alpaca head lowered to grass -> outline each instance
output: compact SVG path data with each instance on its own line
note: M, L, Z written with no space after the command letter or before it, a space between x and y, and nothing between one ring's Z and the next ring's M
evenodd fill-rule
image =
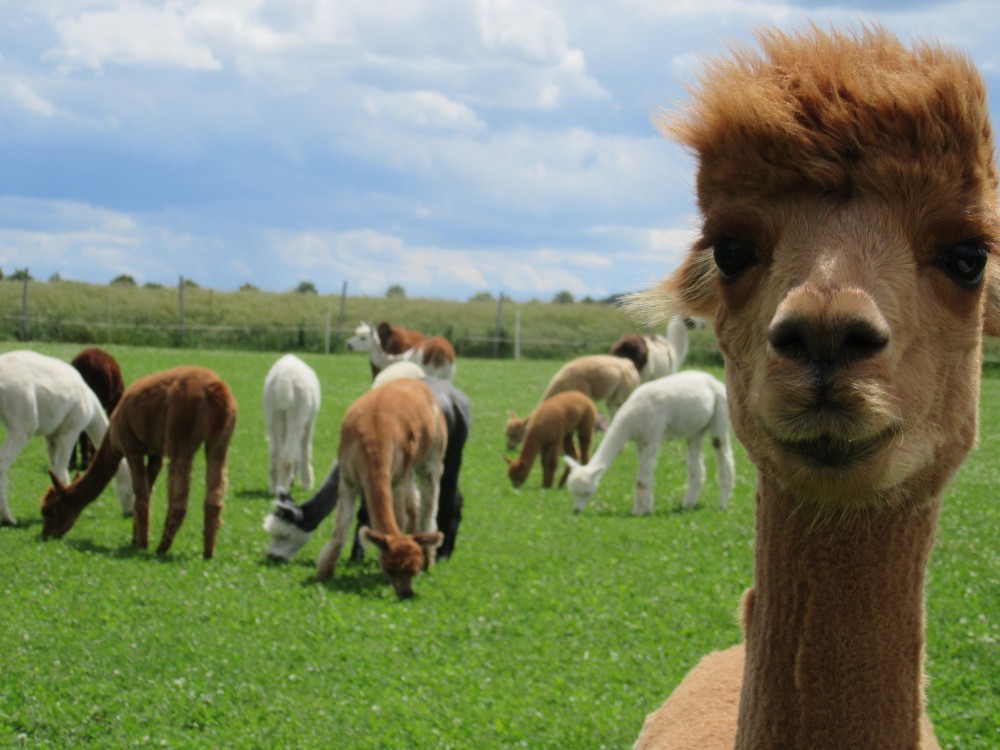
M981 78L964 56L925 41L908 48L878 26L852 33L825 32L813 27L799 34L769 30L758 33L759 51L744 47L706 66L689 107L660 125L698 157L697 197L702 219L701 235L671 278L635 304L656 306L663 315L691 313L712 318L725 362L732 426L758 470L755 583L744 599L745 645L706 657L645 726L636 748L739 749L938 748L923 706L924 576L943 490L976 441L982 335L1000 332L996 255L1000 250L995 153Z

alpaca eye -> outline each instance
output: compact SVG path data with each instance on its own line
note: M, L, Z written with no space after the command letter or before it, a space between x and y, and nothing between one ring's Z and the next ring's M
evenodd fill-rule
M988 252L983 242L976 240L969 240L950 247L941 254L940 263L955 280L964 285L972 287L978 285L982 280L988 256Z
M735 280L747 269L756 263L756 256L755 249L752 243L732 237L721 237L713 246L713 254L714 260L723 278L727 280Z

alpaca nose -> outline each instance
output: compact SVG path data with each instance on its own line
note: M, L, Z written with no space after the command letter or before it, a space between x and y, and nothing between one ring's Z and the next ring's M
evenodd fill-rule
M882 321L864 317L837 317L832 319L814 318L807 315L793 313L774 322L768 330L767 336L771 349L780 356L814 368L822 376L827 375L831 369L874 357L886 348L889 342L889 330Z

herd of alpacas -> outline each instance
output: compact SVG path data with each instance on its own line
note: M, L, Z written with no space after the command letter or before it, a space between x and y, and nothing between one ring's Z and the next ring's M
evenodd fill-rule
M853 32L760 30L756 42L708 62L690 90L692 102L657 123L696 157L700 234L671 278L630 300L631 310L648 320L671 320L666 337L628 336L610 354L575 358L557 372L526 420L512 414L504 432L511 450L524 443L508 474L517 485L540 456L545 486L552 485L560 454L576 512L583 511L616 454L631 441L639 453L634 512L652 510L652 469L662 440L688 441L688 506L695 502L704 478L700 444L709 435L718 460L719 506L726 507L734 480L729 424L757 470L754 581L740 603L744 642L704 657L642 726L637 750L940 749L925 707L925 574L945 488L977 441L983 335L1000 336L1000 204L995 150L982 79L967 57L926 40L905 46L878 24ZM453 387L454 350L444 342L395 328L364 324L350 345L369 352L376 383L345 414L336 461L313 499L298 507L287 492L295 476L311 484L303 437L314 421L320 396L308 369L286 360L266 390L276 508L265 522L274 559L294 556L324 516L335 513L333 536L319 555L318 577L333 575L357 505L365 512L355 537L379 550L380 563L400 598L412 595L412 581L456 535L462 500L456 481L471 414L468 399ZM208 455L204 556L211 557L222 505L226 452L237 414L229 388L210 371L189 366L147 376L128 386L109 415L72 365L22 350L0 356L0 414L8 429L0 454L0 522L14 524L7 498L7 469L34 433L47 436L52 487L43 500L44 536L62 536L114 476L123 510L134 515L134 543L147 543L149 488L169 458L169 514L158 552L166 552L186 509L192 454L203 443ZM679 318L689 315L711 318L725 362L726 387L705 373L678 370L687 348ZM71 483L66 475L73 444L83 432L98 446L85 473ZM594 402L604 403L611 421L593 456L589 447L600 420Z
M263 525L270 537L267 557L286 562L302 548L325 517L333 515L333 533L317 560L317 579L333 576L358 509L350 557L360 561L366 547L377 549L381 568L401 599L413 595L412 578L453 553L464 503L458 482L463 449L470 433L472 406L467 396L453 385L455 354L451 342L384 322L377 327L362 322L346 347L367 352L373 376L372 389L353 402L341 421L339 449L327 476L307 501L298 506L290 494L296 481L304 491L314 491L313 435L321 404L321 387L316 372L293 353L278 358L263 380L263 407L269 453L268 489L276 500ZM7 497L7 470L33 434L44 434L49 445L49 487L42 500L43 538L64 536L113 479L124 515L132 517L134 546L148 547L151 489L167 459L167 510L157 554L166 554L187 513L193 458L203 447L206 459L203 557L214 556L227 482L226 458L237 417L237 404L227 384L211 370L188 365L146 375L126 387L117 361L101 348L87 348L69 363L26 350L0 354L0 417L8 429L0 454L0 524L15 525ZM523 443L517 458L505 457L512 486L524 484L537 458L542 468L542 488L551 488L562 458L564 465L560 488L568 481L577 513L596 492L599 479L628 441L634 442L642 463L636 482L635 514L652 513L652 474L661 441L675 438L687 440L689 478L684 507L695 505L705 477L700 445L708 434L717 453L721 508L726 508L734 476L724 386L708 374L694 371L678 372L688 350L688 324L679 317L669 322L666 336L626 334L610 348L611 354L577 357L559 369L526 420L512 415L505 429L509 449ZM592 463L590 447L601 423L595 402L606 403L610 422ZM67 470L75 467L81 471L71 482Z

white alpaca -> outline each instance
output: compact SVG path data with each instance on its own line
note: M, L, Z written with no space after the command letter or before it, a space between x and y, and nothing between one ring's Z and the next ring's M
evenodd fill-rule
M727 400L724 385L709 374L697 371L684 371L639 386L616 414L605 436L590 461L585 466L564 455L570 471L566 486L574 496L574 511L580 513L595 493L601 478L613 460L630 440L635 443L640 465L636 477L633 513L639 515L651 514L653 506L653 477L661 443L666 440L685 439L688 443L688 482L683 508L695 507L706 477L701 444L706 433L710 434L716 455L720 507L726 509L734 483L734 463L729 431Z
M38 434L46 436L50 471L64 484L69 484L68 465L73 446L82 432L86 433L94 445L100 444L108 427L108 419L97 397L74 367L64 361L29 351L14 351L0 355L0 420L6 425L7 435L0 449L0 525L15 525L8 498L8 470L32 437ZM134 497L129 469L123 460L116 475L116 491L124 515L132 514Z
M384 350L376 330L370 323L362 322L352 337L345 342L346 348L351 351L368 351L370 361L375 368L382 370L395 363L412 362L421 367L426 375L449 381L453 380L457 367L454 357L454 352L449 342L441 337L432 337L424 340L419 344L399 354L390 354Z
M374 388L391 381L406 378L420 379L426 376L424 369L415 362L407 361L400 361L392 364L379 372L375 377L371 387Z
M296 355L288 354L279 359L268 372L264 383L263 402L270 452L270 489L273 494L287 493L297 473L305 489L311 489L314 482L312 462L312 436L320 404L320 384L315 372Z
M623 335L611 348L611 354L629 359L635 364L639 372L641 382L645 383L678 372L686 357L689 347L688 323L684 318L677 316L671 319L668 325L666 337L658 334L652 335L644 335L632 333Z

